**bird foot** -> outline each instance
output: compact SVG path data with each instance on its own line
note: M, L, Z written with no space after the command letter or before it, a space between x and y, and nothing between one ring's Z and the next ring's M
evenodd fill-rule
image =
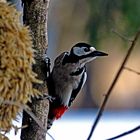
M47 99L51 102L53 102L55 99L55 97L53 97L45 93L44 93L42 97L38 98L41 100L46 100Z

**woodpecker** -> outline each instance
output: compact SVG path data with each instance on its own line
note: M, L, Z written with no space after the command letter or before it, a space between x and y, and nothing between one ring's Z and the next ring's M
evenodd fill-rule
M69 52L64 52L58 56L55 60L53 68L48 78L48 87L49 95L52 97L54 97L54 99L51 103L50 101L50 107L48 117L48 125L47 129L51 129L50 128L52 125L54 120L59 119L64 113L71 105L74 100L82 88L85 83L87 78L86 67L85 65L89 62L93 60L98 57L102 56L106 56L109 55L103 52L99 51L98 51L92 46L86 43L77 43L77 44L73 46Z

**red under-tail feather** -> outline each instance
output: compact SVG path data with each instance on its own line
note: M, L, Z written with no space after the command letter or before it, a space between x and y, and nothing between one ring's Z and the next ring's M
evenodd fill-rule
M60 106L56 108L53 110L54 117L55 115L55 119L59 119L64 113L68 108L69 107L64 106Z

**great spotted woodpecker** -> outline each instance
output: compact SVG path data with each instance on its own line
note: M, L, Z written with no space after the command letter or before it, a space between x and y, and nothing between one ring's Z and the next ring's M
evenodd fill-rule
M108 54L96 50L95 48L88 44L84 43L76 43L78 44L74 45L70 51L71 52L64 52L61 54L55 59L54 66L51 73L50 74L48 80L48 87L49 95L52 97L54 97L54 99L51 103L50 101L50 106L48 118L48 125L47 129L50 129L54 120L60 118L68 108L69 108L79 92L82 88L85 83L87 76L86 69L85 65L89 62L93 60L97 57L103 56L107 56Z

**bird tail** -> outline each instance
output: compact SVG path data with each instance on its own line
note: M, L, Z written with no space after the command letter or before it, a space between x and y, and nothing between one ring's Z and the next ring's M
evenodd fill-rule
M50 119L48 118L47 126L47 130L49 130L53 124L53 123L55 119Z
M68 107L61 105L62 106L54 107L51 106L49 113L48 120L47 129L50 129L54 121L55 120L59 119L64 113L68 108Z

